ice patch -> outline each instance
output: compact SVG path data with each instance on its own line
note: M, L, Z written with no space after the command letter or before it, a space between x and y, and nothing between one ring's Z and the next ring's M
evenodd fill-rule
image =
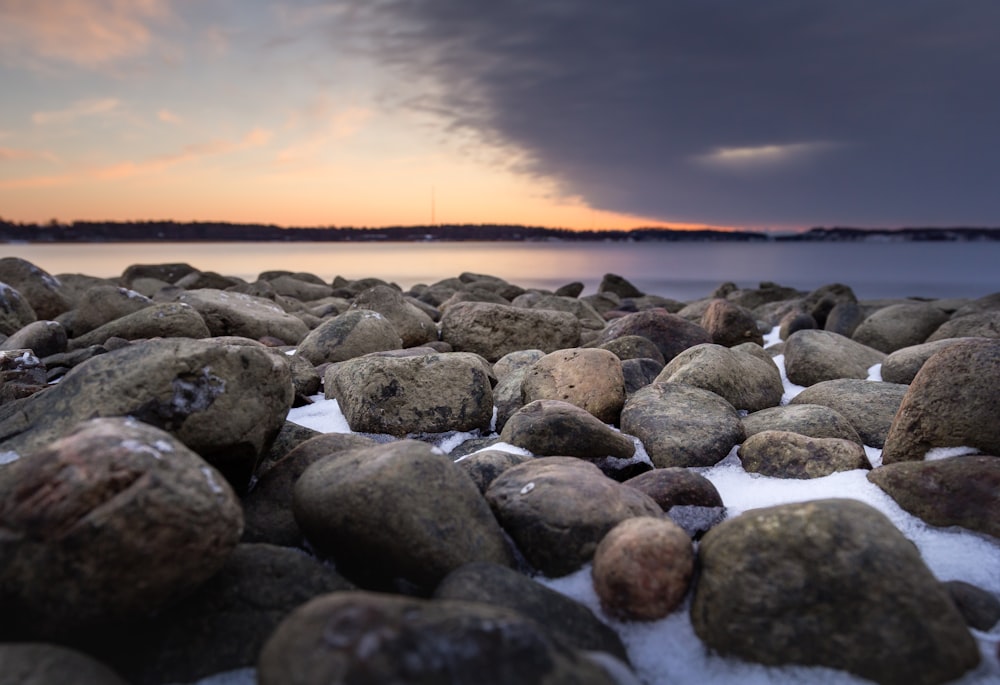
M980 452L978 448L963 446L957 447L947 447L933 448L927 451L924 457L924 461L932 461L945 459L953 457L972 455Z
M223 493L223 489L215 479L212 467L205 466L200 468L208 483L210 488L214 493L219 494Z
M322 433L351 433L352 431L337 402L335 399L327 399L320 393L309 398L313 403L300 407L291 409L287 416L287 420L301 426L307 427Z
M780 325L775 325L768 333L763 336L764 345L762 346L765 348L778 344L782 342L780 335Z
M870 367L867 371L868 375L866 380L873 381L877 381L881 382L883 380L881 373L882 363L877 363Z
M11 450L0 452L0 465L10 464L20 459L20 455L16 452Z
M784 355L778 355L773 358L773 361L779 370L784 390L781 401L782 406L787 405L791 400L806 388L803 386L797 385L789 381L785 368Z

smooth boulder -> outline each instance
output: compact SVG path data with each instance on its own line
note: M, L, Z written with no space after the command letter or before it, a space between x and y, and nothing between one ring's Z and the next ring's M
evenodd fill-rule
M625 315L610 322L593 343L599 346L621 337L635 335L647 338L657 347L665 362L668 362L684 350L695 345L712 342L712 337L704 328L664 309L651 309Z
M201 315L213 336L241 336L256 340L266 337L274 337L289 345L296 345L309 333L309 329L302 320L290 314L270 300L239 293L210 288L200 288L185 291L178 297L178 301L190 305Z
M441 339L450 344L457 351L473 352L481 355L491 362L495 362L510 352L528 349L539 349L547 353L578 346L580 342L580 321L572 313L552 310L528 309L499 304L480 302L463 302L448 307L443 313L441 321Z
M315 365L330 362L340 362L374 352L398 349L402 348L402 340L395 328L388 319L377 312L366 310L353 310L327 320L322 323L305 336L298 345L297 353Z
M845 418L855 430L865 445L880 448L885 444L890 427L907 391L907 386L890 383L846 378L821 382L807 388L790 401L789 405L820 405L832 409Z
M822 330L802 330L793 334L785 341L784 358L787 377L793 383L803 386L810 386L823 381L846 378L863 379L867 378L870 367L885 360L886 354L838 334Z
M725 299L717 298L710 301L701 318L700 325L711 335L713 343L727 347L732 347L743 343L750 342L763 346L763 337L759 330L754 315L748 310Z
M768 408L750 414L742 418L745 431L747 437L767 430L788 431L815 438L839 438L863 444L862 440L853 426L841 413L827 406L808 404L790 404L782 406Z
M500 435L502 441L520 447L540 456L569 456L594 460L609 456L627 460L634 455L635 446L630 438L615 431L586 411L574 405L558 400L535 400L519 410L507 421Z
M877 310L862 321L850 337L857 342L888 354L900 349L922 343L949 318L945 312L932 304L914 302L891 305Z
M525 404L538 400L557 400L567 402L585 410L604 423L617 423L625 398L625 385L621 362L611 351L591 348L576 348L553 352L539 359L526 371L522 383L522 398Z
M815 438L788 431L765 430L748 437L739 448L738 456L746 471L772 477L804 479L824 477L836 472L871 468L863 448L858 442L837 438Z
M779 405L784 391L779 368L769 359L762 359L742 349L734 349L713 343L697 345L682 352L669 362L655 379L657 383L681 383L711 391L728 401L734 408L752 412Z
M134 312L112 320L69 341L69 348L74 350L105 343L109 339L113 337L129 340L136 340L161 337L166 338L189 338L198 339L209 338L212 334L200 314L188 304L174 302L153 304L139 309Z

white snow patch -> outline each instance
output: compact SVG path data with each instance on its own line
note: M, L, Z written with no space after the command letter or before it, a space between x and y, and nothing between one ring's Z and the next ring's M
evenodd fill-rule
M351 429L339 406L336 399L327 399L320 393L309 398L313 404L291 409L287 416L287 420L302 426L324 433L352 433Z
M882 449L880 448L864 445L864 449L869 462L873 468L877 468L883 465L882 460Z
M145 302L151 302L150 298L147 297L133 290L123 287L118 290L123 294L129 299L136 299Z
M223 492L223 489L215 479L213 469L205 465L201 470L205 477L208 483L210 488L214 493L219 494Z
M15 361L26 367L39 366L41 362L30 350L26 350L22 355L16 358Z
M126 439L121 442L120 446L131 453L140 454L146 454L158 460L162 460L162 455L158 448L138 440L132 439Z
M797 385L789 381L785 368L784 355L778 355L773 358L773 361L779 370L784 389L781 401L782 406L787 405L791 400L806 388L803 386Z
M496 430L498 417L498 407L494 404L492 412L492 416L490 424L490 432L495 434Z
M285 355L290 356L294 356L297 352L297 348L293 348L293 349L285 351Z
M480 433L476 432L457 432L449 434L434 445L445 454L449 454L453 450L460 445L471 439L478 438Z
M765 348L781 343L782 339L780 336L780 325L775 325L768 333L763 336L764 345L762 346Z
M0 465L3 465L11 463L20 459L20 455L15 451L9 450L0 452Z
M174 448L168 440L158 439L153 444L154 447L161 452L165 452L169 453L174 451Z
M870 367L867 371L868 375L866 380L873 381L877 381L881 382L883 380L881 372L882 367L882 363L877 363Z
M924 457L924 461L932 461L945 459L953 457L972 455L981 452L977 448L965 446L959 446L957 447L947 447L933 448L927 451Z
M504 442L498 442L484 447L469 454L463 456L455 460L456 463L481 452L497 450L524 456L533 457L533 453L523 448Z

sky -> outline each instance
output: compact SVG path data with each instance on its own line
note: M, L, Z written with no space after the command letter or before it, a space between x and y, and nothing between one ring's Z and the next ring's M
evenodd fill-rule
M512 223L579 228L662 226L791 230L816 226L1000 226L1000 4L993 0L501 0L489 3L438 0L0 0L0 218L23 222L168 219L272 223L288 226L372 226L437 223Z

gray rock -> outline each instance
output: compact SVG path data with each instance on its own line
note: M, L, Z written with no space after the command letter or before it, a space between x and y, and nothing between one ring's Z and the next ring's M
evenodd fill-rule
M638 489L652 498L665 513L677 506L722 507L723 502L716 488L707 478L687 468L673 467L655 469L625 481L624 485Z
M865 309L855 301L840 301L829 312L823 330L850 338L865 317Z
M507 567L477 561L451 572L436 588L433 597L439 599L478 602L510 609L535 621L563 642L579 650L608 652L623 662L628 663L628 655L617 633L596 617L590 609L567 596L551 589Z
M935 353L959 341L966 340L968 338L947 338L900 349L890 354L882 363L881 372L882 379L887 382L903 384L909 384L926 361Z
M358 357L373 352L400 349L402 345L402 340L395 328L388 319L376 312L357 310L353 310L325 321L305 336L298 345L297 353L316 365L328 362L339 362Z
M948 315L932 304L913 302L896 304L877 310L861 322L852 335L852 339L867 346L888 354L900 349L922 343L940 326L948 320Z
M268 300L239 293L213 289L196 289L186 291L178 297L179 301L190 305L201 315L213 336L237 335L254 339L270 336L277 338L290 345L298 344L309 332L308 327L299 319L287 313L279 306Z
M791 382L803 386L810 386L823 381L846 378L867 379L869 368L885 359L884 353L837 334L819 330L801 330L790 336L785 342L784 350L786 374Z
M58 683L72 683L76 685L127 685L126 681L107 666L84 653L62 646L46 643L9 643L0 645L0 685L54 685Z
M114 320L153 305L153 301L144 295L128 289L109 285L99 285L87 289L79 298L74 309L74 314L71 332L74 337L80 336Z
M606 323L602 315L589 303L577 298L543 294L535 292L528 292L514 299L511 303L513 306L524 307L532 309L543 309L567 312L571 313L579 319L583 328L601 330Z
M575 281L559 287L553 292L557 296L578 298L584 290L585 286L582 282Z
M595 553L592 572L594 589L605 612L621 620L630 621L652 621L664 618L677 608L687 594L693 574L695 557L691 541L686 532L669 519L646 517L635 517L620 522L601 541Z
M280 295L287 297L292 297L303 302L311 302L332 296L332 288L321 281L307 280L303 277L290 274L283 274L271 279L260 279L269 281L275 292Z
M902 461L921 460L930 448L964 446L976 448L987 454L1000 454L1000 424L997 420L997 408L1000 404L1000 388L997 383L1000 373L1000 339L974 339L956 343L939 351L927 360L908 388L886 438L882 461L887 464Z
M37 321L30 323L11 335L0 344L0 350L29 349L37 356L41 358L67 351L67 335L63 326L54 321Z
M747 438L762 431L788 431L815 438L837 438L863 444L861 437L849 421L837 411L826 405L794 404L769 408L752 413L742 419Z
M353 450L312 464L295 483L293 505L295 518L312 546L323 556L332 557L344 574L362 585L386 586L399 577L426 591L434 587L446 574L467 563L480 560L511 566L512 557L503 534L477 487L461 468L423 442L404 440L369 448Z
M729 402L734 408L755 411L779 405L784 391L778 367L769 359L764 359L744 351L713 344L700 344L685 350L672 359L659 374L655 383L681 383L711 391Z
M685 349L698 344L711 342L711 337L705 329L698 325L690 322L678 315L655 309L626 315L611 322L594 342L599 346L626 335L639 335L648 339L654 343L667 363Z
M748 437L739 448L738 455L746 471L772 477L804 479L823 477L836 472L871 468L862 446L856 442L837 438L815 438L787 431L766 430Z
M882 513L854 500L820 500L753 510L717 526L703 537L699 550L701 571L690 612L695 631L710 650L771 666L794 664L842 669L884 685L937 684L956 679L979 662L979 649L947 593L924 564L917 550Z
M213 271L201 271L199 270L188 274L177 280L174 284L179 288L187 290L210 289L225 290L239 283L239 280L234 278L225 276Z
M664 361L662 353L649 339L638 335L626 335L614 339L600 345L600 348L610 351L623 361L633 359L650 358L662 365Z
M925 342L933 342L942 339L964 337L1000 338L1000 310L988 310L982 312L953 317L952 319L944 323L939 327L927 338Z
M1000 311L1000 292L995 292L975 299L970 301L968 300L960 303L953 313L955 318L984 311Z
M538 400L557 400L570 403L587 411L604 423L617 423L625 398L625 388L621 362L613 353L606 350L587 348L576 348L553 352L537 360L525 373L522 384L522 398L525 404Z
M952 599L970 627L982 631L990 631L1000 620L1000 599L987 591L965 582L952 580L943 583Z
M0 405L6 405L20 399L26 398L45 389L47 382L47 373L45 365L28 349L0 350Z
M809 313L795 311L791 311L781 318L779 324L779 335L782 340L787 340L792 334L801 330L809 330L818 328L816 320Z
M352 430L401 436L417 432L438 433L448 431L489 430L493 409L493 396L488 372L490 368L479 357L466 353L435 353L406 357L365 356L349 360L330 367L325 374L326 397L339 399L340 407Z
M355 592L330 594L311 601L295 610L284 620L261 652L257 677L260 685L327 685L331 683L478 683L485 685L519 685L532 682L547 685L614 685L617 681L600 666L552 638L539 624L512 610L486 604L448 600L428 600Z
M521 350L507 354L493 364L493 371L499 382L503 382L508 375L529 367L546 354L540 350Z
M715 299L710 301L701 319L700 324L710 335L713 343L727 347L731 347L747 342L752 342L763 346L763 339L754 316L746 309L724 299Z
M654 383L638 391L627 401L622 413L621 428L624 433L638 437L643 444L654 466L660 468L676 466L710 466L722 460L744 437L743 427L737 412L728 402L713 392L679 383Z
M69 349L74 350L104 343L112 337L128 340L137 340L160 337L167 338L191 338L198 339L207 338L212 335L203 318L194 308L184 303L175 302L156 304L142 308L132 313L113 320L99 327L69 341Z
M603 276L602 280L597 289L598 293L613 293L621 298L641 297L643 293L631 283L621 276L612 273L608 273Z
M387 286L376 286L358 294L353 303L353 308L378 312L390 322L401 339L403 347L412 347L438 340L438 332L435 322L427 313L406 301L399 291Z
M162 264L137 264L131 265L124 270L120 280L125 287L132 288L134 281L138 279L156 279L172 285L182 278L198 270L186 263L164 263Z
M245 489L255 465L281 427L294 396L287 365L262 348L236 347L178 338L137 343L93 358L73 369L56 385L28 399L19 412L0 421L0 449L24 454L40 447L72 429L79 421L98 416L131 416L168 431L216 467L240 490Z
M5 283L19 292L22 297L31 307L38 319L45 320L53 320L58 316L72 308L72 303L60 281L56 278L30 262L16 257L0 257L0 283Z
M603 316L610 311L618 309L621 305L621 298L612 292L603 292L581 297L580 299L588 303Z
M545 355L541 350L525 350L508 353L494 364L493 368L498 381L493 390L494 402L497 412L495 430L502 430L509 418L524 405L522 390L523 380L532 364Z
M243 514L235 494L219 473L168 433L130 419L95 419L82 423L68 435L0 469L0 516L4 563L0 569L0 604L3 608L0 633L15 635L19 639L66 639L84 631L139 619L169 606L220 569L242 533Z
M539 456L569 456L594 460L610 456L625 459L633 457L635 446L631 439L615 431L583 409L559 400L535 400L520 409L506 423L500 435L502 441L525 449Z
M844 417L856 431L864 445L880 448L884 445L891 425L907 390L905 385L854 379L840 379L818 383L808 388L791 400L790 405L819 405L829 407Z
M455 462L470 476L477 486L481 493L485 493L491 483L501 474L508 469L535 458L497 449L488 449L463 457Z
M664 364L650 358L641 358L637 359L627 359L622 362L622 369L625 386L626 398L630 397L642 388L653 382L663 370Z
M0 335L12 335L25 326L37 320L36 313L27 300L18 290L0 280Z
M443 312L441 323L441 339L452 345L455 350L473 352L481 355L493 363L510 352L528 349L539 349L546 353L578 346L580 341L580 322L575 316L567 312L527 309L497 304L468 302L453 305Z
M891 463L874 470L868 474L868 479L890 495L904 510L935 526L959 526L1000 539L1000 458L992 456L960 456L940 460Z
M508 469L495 480L487 491L486 498L503 528L511 536L526 559L535 569L550 577L562 576L574 572L590 560L603 536L622 520L636 516L663 516L659 506L645 494L607 478L594 464L571 457L542 457Z
M727 300L745 308L752 310L764 304L797 298L802 295L799 291L770 282L761 282L758 289L742 289L733 291L726 295Z

